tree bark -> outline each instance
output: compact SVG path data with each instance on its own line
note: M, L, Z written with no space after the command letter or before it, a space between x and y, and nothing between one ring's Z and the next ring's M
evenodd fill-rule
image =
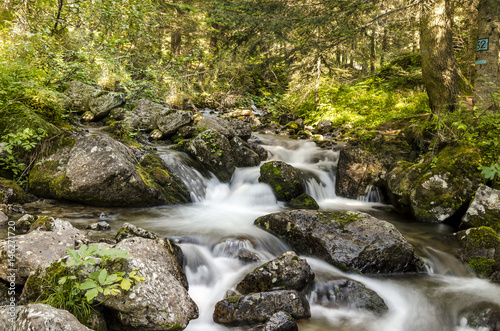
M451 111L457 109L458 99L462 92L463 83L456 60L454 52L452 37L453 6L451 0L435 0L430 9L424 9L421 18L421 37L422 73L423 79L429 98L430 108L434 114L442 110Z
M486 110L496 110L499 108L498 101L492 98L492 94L499 93L500 81L499 49L500 37L500 3L496 0L480 0L478 7L478 41L476 54L475 103Z

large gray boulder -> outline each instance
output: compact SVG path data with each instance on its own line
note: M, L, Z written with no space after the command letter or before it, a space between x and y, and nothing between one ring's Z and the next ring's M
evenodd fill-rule
M414 256L414 248L392 224L361 212L323 212L299 210L294 210L275 213L258 218L254 223L259 227L285 240L297 253L311 255L321 259L343 270L365 273L389 273L414 272L419 270L421 262Z
M127 116L127 120L133 128L135 128L147 131L152 131L158 128L158 123L159 119L169 114L171 110L169 106L156 103L146 99L142 99L137 102L135 106Z
M15 262L11 264L10 253L12 249L12 244L7 240L0 241L0 279L10 282L11 269L16 269L15 274L15 282L20 285L24 284L29 276L35 272L37 268L44 268L48 266L53 262L67 255L66 249L74 249L82 243L87 243L89 240L83 232L73 227L69 222L50 217L44 216L38 218L31 227L31 232L23 235L16 236Z
M310 294L310 302L334 309L367 310L379 314L387 312L388 308L384 301L377 293L358 282L349 279L341 278L339 279L335 279L323 284L317 284Z
M270 185L277 199L281 201L289 201L305 193L305 187L301 180L299 171L292 166L282 161L273 161L263 164L260 168L260 174L259 181Z
M460 229L472 228L470 227L488 226L500 234L500 191L496 190L482 184L476 191L474 199L467 210L460 225Z
M30 192L40 197L67 200L90 205L103 206L142 206L184 203L191 201L189 193L180 180L172 174L162 159L152 153L143 157L135 151L107 135L94 135L75 136L65 139L56 146L54 153L36 162L29 175L29 188Z
M177 132L179 128L191 124L193 121L193 116L192 112L188 111L173 111L167 115L160 117L157 122L158 129L162 132L164 136L169 137L173 135Z
M32 304L25 306L18 306L12 310L7 306L0 307L0 329L6 331L17 331L19 330L28 331L92 331L91 329L80 323L74 315L65 310L55 308L45 304Z
M236 119L229 119L217 117L207 117L198 122L197 127L201 130L208 130L210 129L218 131L229 139L231 139L236 136L246 140L250 138L252 130L250 124Z
M311 317L309 304L305 296L300 292L296 291L278 290L280 291L264 292L244 296L240 295L232 296L220 301L216 304L213 319L216 323L234 326L241 325L249 325L267 322L273 315L279 312L284 312L289 314L295 319L305 319Z
M119 93L113 92L101 92L98 97L92 100L91 101L89 106L90 110L94 116L93 120L96 121L102 119L110 114L113 109L123 106L125 104L125 100L124 95Z
M298 327L296 322L291 315L285 312L278 312L273 315L262 328L263 331L298 331Z
M69 107L73 110L79 113L83 113L90 110L90 106L93 100L97 99L99 95L102 91L100 88L96 87L83 83L79 81L72 81L64 94L69 98Z
M261 266L256 268L253 272L248 273L241 282L236 285L236 290L243 294L259 292L264 292L277 289L294 290L301 291L314 280L314 274L306 260L299 258L295 252L289 251L277 258L268 262Z
M107 314L106 318L114 322L109 324L111 329L118 330L175 330L184 329L188 324L190 320L198 318L198 307L190 297L187 290L187 281L183 272L174 255L172 254L175 250L171 241L161 239L155 240L136 237L123 240L114 247L125 250L132 256L114 267L121 271L130 272L138 269L137 276L143 276L145 280L134 286L122 296L109 298L101 304L107 308Z
M435 156L429 155L422 162L414 164L407 162L398 162L386 176L388 194L395 206L400 210L410 212L418 221L438 223L449 220L460 215L469 204L474 194L483 180L478 169L481 156L477 148L466 145L447 146Z

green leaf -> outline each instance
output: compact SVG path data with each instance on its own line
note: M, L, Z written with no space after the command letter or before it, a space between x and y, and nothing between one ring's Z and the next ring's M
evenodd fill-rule
M108 275L107 271L108 270L104 269L99 273L98 280L100 284L104 284L105 281Z
M80 284L79 284L78 288L81 290L85 290L95 288L99 285L96 282L90 279L86 279L84 283Z
M124 278L120 284L120 287L124 290L128 291L131 287L132 283L131 283L130 279L126 278Z
M61 277L58 282L59 285L62 285L66 282L67 278L68 277Z
M85 293L85 297L89 303L90 302L98 295L98 289L96 288L90 290Z

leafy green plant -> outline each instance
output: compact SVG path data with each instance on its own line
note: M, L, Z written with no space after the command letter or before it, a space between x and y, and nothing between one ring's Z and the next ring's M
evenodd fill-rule
M500 164L496 163L489 166L485 166L481 167L482 174L487 180L491 180L496 183L496 179L499 177L500 173Z
M83 323L85 323L94 310L97 299L101 303L111 296L117 296L121 295L122 291L127 291L134 285L144 280L142 276L137 276L137 271L125 272L111 271L106 268L107 262L131 257L126 251L114 248L100 247L96 245L89 246L83 245L77 250L66 249L69 257L63 265L62 271L56 272L49 276L49 284L42 294L40 301L57 308L68 310L73 314ZM92 268L92 266L98 266L98 270L89 273L85 268ZM98 298L99 294L103 296Z
M9 170L14 174L14 179L20 184L25 184L24 172L26 168L26 164L20 161L22 152L29 152L34 149L47 134L43 129L34 130L26 127L24 130L16 133L10 133L3 136L1 143L1 149L3 153L2 157L0 160L0 164L4 169Z

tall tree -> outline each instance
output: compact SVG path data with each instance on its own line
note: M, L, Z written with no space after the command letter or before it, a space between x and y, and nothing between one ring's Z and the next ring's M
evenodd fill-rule
M420 41L422 60L422 75L429 99L430 106L433 112L436 113L442 110L452 111L456 109L459 97L462 93L462 80L455 56L454 51L452 35L453 9L453 4L451 0L435 0L430 3L430 6L422 6L421 23L421 36Z
M499 93L500 83L499 47L500 39L500 3L496 0L480 0L478 7L478 38L476 58L476 73L475 86L476 104L482 105L483 109L488 110L497 110L499 106L492 97L493 94Z

